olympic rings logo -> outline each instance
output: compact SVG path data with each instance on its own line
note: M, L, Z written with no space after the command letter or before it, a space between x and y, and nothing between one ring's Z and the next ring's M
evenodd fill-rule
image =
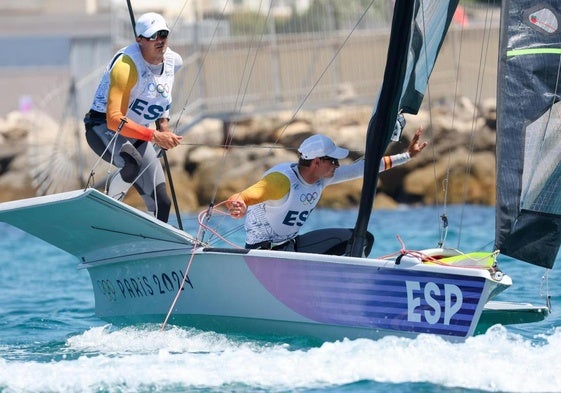
M115 288L109 279L103 280L104 279L100 280L97 280L97 284L99 288L108 301L111 302L117 301L117 297Z
M149 83L147 88L150 93L156 93L160 94L163 98L168 98L170 89L168 84L156 84L152 82L150 83Z
M316 192L312 192L314 193L310 193L302 194L300 196L300 202L305 205L310 204L312 204L318 197L318 193Z

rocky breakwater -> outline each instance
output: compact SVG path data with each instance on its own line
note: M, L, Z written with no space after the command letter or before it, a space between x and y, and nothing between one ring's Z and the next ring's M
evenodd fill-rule
M264 171L277 163L298 160L297 148L304 139L315 133L323 133L351 151L349 158L341 163L348 163L363 156L366 131L371 114L371 107L341 107L299 112L296 116L288 112L252 116L229 124L229 147L225 148L225 128L222 121L210 119L203 120L185 133L182 145L167 152L175 190L180 210L187 212L199 211L211 202L218 203L258 180ZM407 123L401 141L390 144L387 153L392 154L405 151L416 128L421 125L424 131L422 140L429 140L429 146L412 161L381 174L379 178L375 208L391 208L401 204L432 204L436 202L481 204L492 205L495 201L495 107L493 101L477 107L466 98L460 98L454 104L444 102L433 107L431 112L421 111L415 116L406 115ZM15 113L0 121L0 201L30 197L45 190L58 192L80 187L96 160L84 141L83 132L66 132L64 140L60 137L60 127L44 115ZM337 208L350 208L358 204L362 179L327 187L319 206ZM126 198L127 203L143 208L143 203L133 189ZM72 151L78 144L84 156L81 170L75 161L78 156ZM62 178L66 181L63 186L49 188ZM104 173L104 170L97 170L98 182ZM69 128L81 127L78 123Z

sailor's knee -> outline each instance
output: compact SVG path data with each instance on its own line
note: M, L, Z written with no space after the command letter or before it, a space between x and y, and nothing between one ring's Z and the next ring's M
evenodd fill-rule
M121 171L121 175L124 181L129 183L133 182L139 174L141 166L142 161L142 157L133 145L129 143L124 143L121 149L120 154L124 161L124 165Z
M120 172L122 177L125 182L130 183L134 182L139 173L140 167L134 164L129 163L125 161L125 164L123 168L122 168Z

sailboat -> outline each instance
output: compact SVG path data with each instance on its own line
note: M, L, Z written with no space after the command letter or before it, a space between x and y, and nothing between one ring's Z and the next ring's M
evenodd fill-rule
M496 259L498 253L552 269L560 242L558 190L555 180L559 161L552 135L559 121L557 98L558 64L545 60L560 58L550 31L557 27L557 11L551 6L530 7L529 2L503 1L500 51L497 148L498 171L497 228L495 252L464 252L446 247L430 248L383 258L366 258L363 251L378 177L377 166L391 139L398 112L417 114L432 70L458 1L422 1L396 0L384 80L368 129L365 148L365 178L353 236L344 255L326 255L322 252L336 241L336 228L316 231L317 244L310 244L306 253L229 247L212 247L199 238L91 188L9 202L0 204L0 219L75 256L91 278L95 301L95 313L99 318L117 325L152 322L194 327L205 330L263 335L304 335L326 340L363 337L376 339L388 335L410 337L430 333L457 342L484 331L492 324L530 323L545 319L549 307L513 302L498 302L493 299L512 285L512 279L499 268ZM530 87L528 99L522 102L513 76Z

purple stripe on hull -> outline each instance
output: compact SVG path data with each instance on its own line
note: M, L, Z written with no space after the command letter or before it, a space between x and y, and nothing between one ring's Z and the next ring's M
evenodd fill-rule
M423 332L462 337L468 334L485 282L484 278L441 274L430 274L419 272L369 266L353 266L322 262L283 260L267 258L245 257L246 261L250 269L265 288L282 303L299 314L317 323L358 327L386 329L419 333Z

